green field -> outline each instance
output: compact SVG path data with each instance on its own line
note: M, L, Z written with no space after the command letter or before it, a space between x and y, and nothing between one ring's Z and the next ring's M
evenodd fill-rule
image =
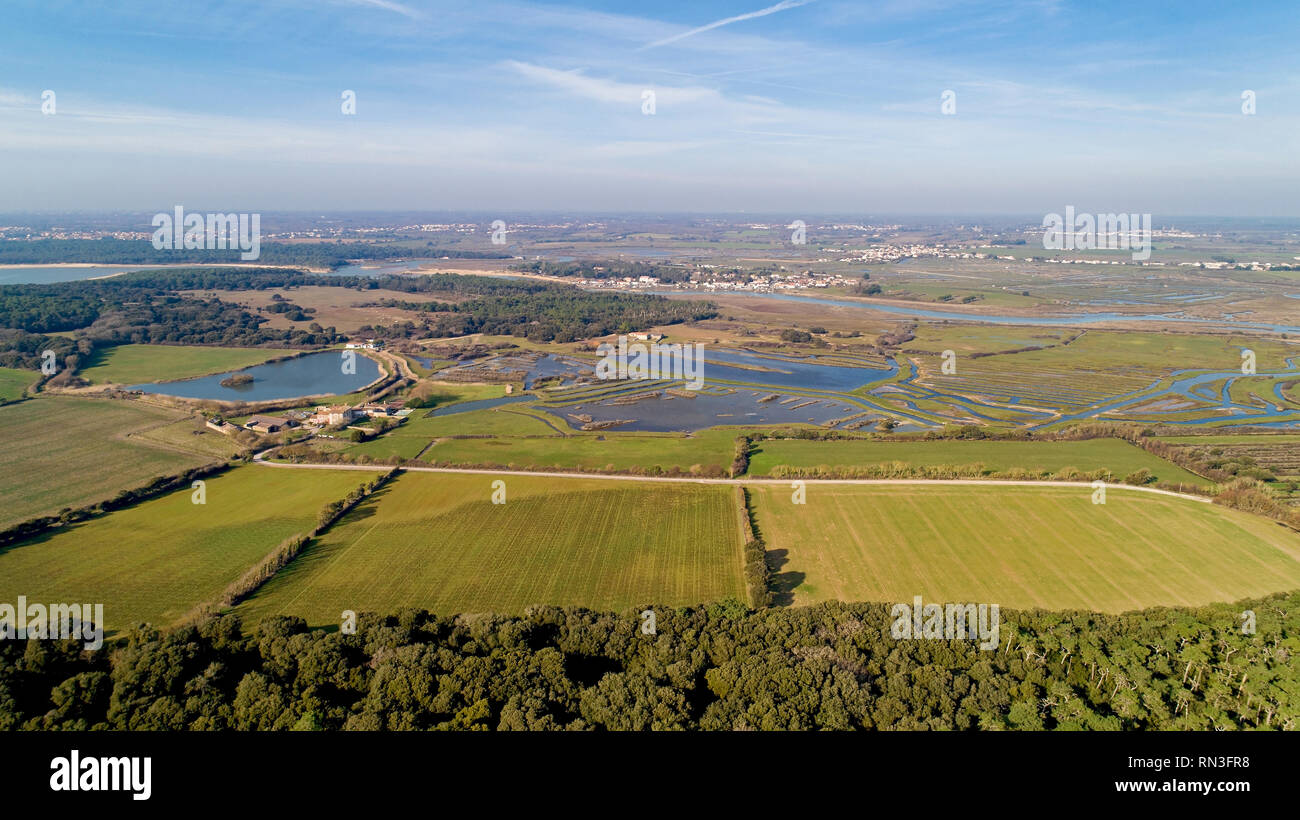
M0 367L0 402L12 401L21 397L25 389L36 382L41 377L37 372L26 370Z
M1085 472L1108 469L1118 480L1139 469L1147 469L1161 481L1208 486L1211 482L1121 439L1093 439L1077 441L988 441L972 440L892 441L871 440L837 441L774 440L757 442L751 455L750 474L769 475L779 467L797 468L808 473L846 471L870 465L889 465L896 462L914 467L969 465L980 464L988 471L1003 472L1019 468L1027 471L1053 473L1069 467Z
M250 621L278 613L302 616L313 626L337 625L343 610L390 612L409 605L445 614L491 611L516 614L532 603L618 609L650 603L673 606L706 602L729 596L743 598L740 535L734 488L725 486L646 484L636 482L506 476L507 500L502 506L491 503L492 476L406 473L363 503L235 610Z
M96 385L109 383L125 385L184 379L239 369L258 364L294 351L259 348L233 348L144 344L128 344L97 350L78 374Z
M1105 505L1092 504L1090 488L1029 487L808 485L805 505L793 505L789 488L766 486L756 489L758 522L776 566L777 601L800 605L829 600L907 602L919 594L928 602L994 603L1016 608L1085 609L1112 613L1148 607L1226 602L1300 587L1300 535L1264 518L1194 501L1120 488L1110 488Z
M561 469L624 471L633 469L689 471L693 467L724 471L729 468L734 454L734 440L741 432L734 428L712 428L691 434L663 433L578 432L569 426L565 420L522 403L441 416L425 416L423 410L417 410L400 427L369 441L340 448L350 456L366 455L376 459L420 457L422 462L461 465L498 465L521 469Z
M196 606L215 597L286 538L315 526L321 507L345 495L374 474L363 471L306 471L245 466L206 481L206 504L193 504L191 489L184 489L0 551L0 600L13 602L19 594L34 602L103 603L107 627L116 631L139 620L161 626L175 622Z
M137 441L161 448L209 456L213 460L225 460L242 452L245 448L232 437L206 427L200 416L185 416L171 423L146 428L128 435L127 440L133 442Z
M110 498L122 490L144 485L153 477L173 474L219 459L197 448L161 447L144 439L152 428L175 424L182 414L138 402L48 396L0 407L0 525L0 529L36 516L56 513L64 507L78 507Z
M710 468L719 473L729 469L734 455L734 439L740 433L733 429L718 428L699 431L690 435L666 433L574 433L564 437L441 438L422 455L421 461L463 465L493 464L515 468L625 471L635 469L668 471L673 469Z
M441 416L427 416L427 410L417 409L398 427L370 441L351 445L346 451L351 455L368 455L375 458L387 458L394 456L414 458L437 437L453 435L492 435L509 434L559 437L558 432L530 415L503 408L493 408Z

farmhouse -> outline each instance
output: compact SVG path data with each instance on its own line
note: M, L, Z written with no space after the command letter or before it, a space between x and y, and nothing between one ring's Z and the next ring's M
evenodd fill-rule
M289 417L261 415L253 415L244 424L244 428L263 433L275 433L298 426L297 422Z
M389 402L385 403L372 403L364 404L355 409L371 418L380 417L390 417L396 415L402 407L402 402Z
M314 424L332 426L345 424L355 419L362 414L357 409L344 405L337 405L317 408L316 412L308 420Z

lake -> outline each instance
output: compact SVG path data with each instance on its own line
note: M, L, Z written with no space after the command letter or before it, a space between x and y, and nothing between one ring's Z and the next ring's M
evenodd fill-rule
M312 354L235 371L178 381L131 385L126 389L185 398L238 402L253 402L321 395L345 395L356 391L379 378L381 372L377 362L358 353L355 357L355 373L344 373L344 351L335 350ZM220 382L235 372L253 376L253 383L230 387L221 386Z
M345 265L321 275L342 276L350 275L374 277L400 273L441 264L445 266L454 260L426 259L413 259L398 261L367 261Z
M100 278L132 271L157 269L171 267L193 267L170 265L109 265L43 266L37 265L20 267L0 267L0 285L21 284L44 284Z

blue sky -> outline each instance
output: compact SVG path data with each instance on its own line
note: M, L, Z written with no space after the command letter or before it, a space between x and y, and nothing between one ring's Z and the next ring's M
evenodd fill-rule
M221 208L226 210L741 211L784 213L1045 213L1073 205L1084 211L1183 214L1300 216L1300 139L1300 15L1293 2L1259 3L1238 10L1220 2L960 2L956 0L656 2L426 2L422 0L269 0L194 2L8 0L0 13L0 210ZM356 91L357 114L340 113L342 91ZM56 115L40 113L45 88L56 92ZM955 92L956 114L940 113L943 91ZM1256 115L1243 115L1241 93L1256 93ZM644 91L655 93L655 114L643 114Z

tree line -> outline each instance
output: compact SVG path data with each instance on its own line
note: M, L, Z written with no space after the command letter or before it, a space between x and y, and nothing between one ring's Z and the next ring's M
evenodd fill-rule
M507 294L458 302L417 302L387 299L379 304L386 307L433 314L425 323L397 323L386 335L404 338L412 336L455 337L475 333L523 337L536 342L568 342L651 327L702 320L716 316L718 312L711 304L697 301L678 301L650 295L615 293L596 293L560 286L523 294ZM374 327L374 333L385 335L385 328Z
M569 341L656 325L698 320L717 315L712 305L638 294L590 293L568 285L449 274L410 276L321 276L297 270L265 270L238 268L181 268L136 272L101 280L0 286L0 366L38 369L43 351L54 350L61 370L76 371L64 360L75 353L82 364L96 347L143 343L310 348L339 343L347 336L313 322L306 327L276 329L264 327L266 317L214 296L182 295L188 291L228 291L286 289L309 285L456 297L455 301L407 302L387 299L383 304L430 314L427 321L361 328L361 332L384 338L449 337L479 332L526 337L535 341ZM296 306L284 300L273 303L272 311L294 311ZM51 335L76 331L75 339ZM295 317L310 318L298 308Z
M693 271L688 267L639 261L617 260L594 261L590 260L577 260L569 262L556 262L540 260L532 260L512 266L512 270L540 275L592 279L603 279L647 276L654 277L665 283L689 282Z
M1124 614L1000 610L1000 643L990 651L964 640L894 640L889 603L828 603L805 607L751 610L736 600L685 608L644 605L619 613L539 605L519 615L445 615L410 609L385 615L361 614L354 634L308 628L300 618L273 616L250 628L230 614L168 631L142 625L129 630L116 648L86 653L77 641L0 640L0 729L245 730L327 729L396 730L671 730L812 730L1177 730L1296 729L1300 668L1294 661L1300 627L1300 591L1260 599L1194 608L1163 608ZM642 632L644 609L657 613L654 634ZM1253 635L1243 632L1242 610L1255 614Z

